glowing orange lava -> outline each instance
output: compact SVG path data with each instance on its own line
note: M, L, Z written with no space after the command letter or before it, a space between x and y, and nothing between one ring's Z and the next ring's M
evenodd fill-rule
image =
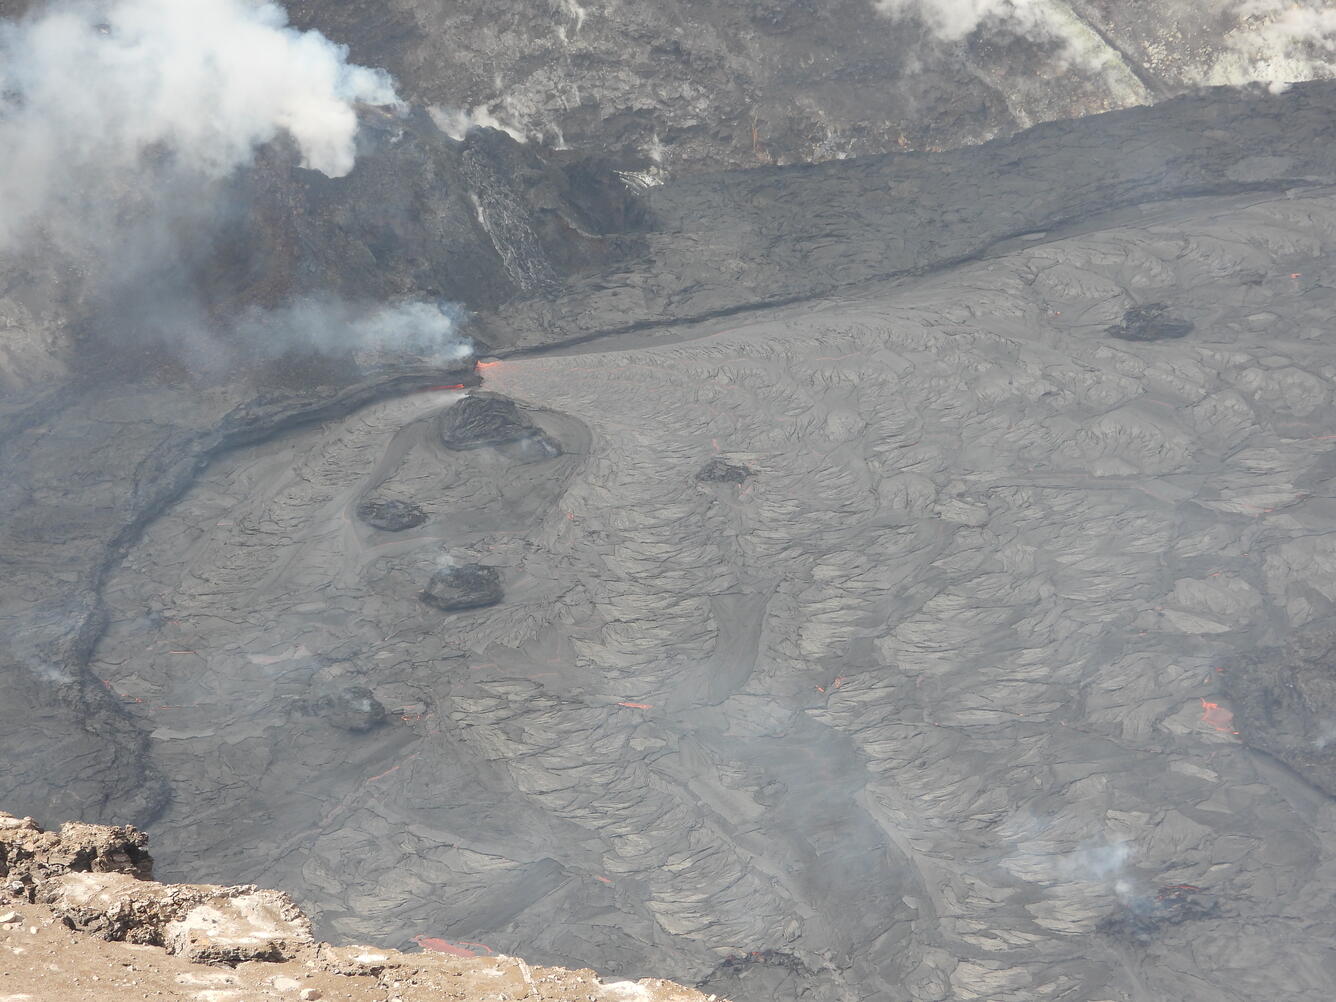
M1217 703L1208 701L1202 697L1201 701L1203 709L1202 721L1208 724L1214 729L1221 732L1235 734L1239 733L1233 727L1233 712L1222 707Z
M650 704L635 702L618 702L617 705L623 707L639 709L650 709L654 707Z

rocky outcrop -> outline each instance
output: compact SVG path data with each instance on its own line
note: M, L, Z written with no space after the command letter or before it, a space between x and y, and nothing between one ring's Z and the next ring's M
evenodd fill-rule
M29 818L19 819L0 811L0 880L10 895L45 905L68 928L97 935L105 939L165 947L169 952L198 962L235 964L251 960L288 960L313 942L309 922L287 895L250 886L168 885L153 881L147 834L129 826L115 827L66 822L57 833L44 831Z
M42 985L55 998L83 998L81 982L105 982L91 997L109 998L119 984L145 989L160 979L171 984L170 998L238 998L242 992L206 988L197 992L191 986L255 989L246 998L298 998L312 1002L325 994L315 984L337 983L340 999L381 999L389 987L402 1002L500 999L561 1002L710 1002L717 999L663 980L603 982L592 972L533 966L510 956L473 957L467 949L411 954L365 946L335 946L314 941L309 920L285 893L253 887L158 883L145 877L152 870L144 833L128 828L70 823L48 833L31 821L0 812L0 943L12 935L26 938L23 947L0 950L0 988ZM104 955L80 942L78 935L139 947L158 947L179 964L136 953L134 961L100 962ZM235 968L237 973L212 973L190 965ZM124 967L142 976L118 983L108 974L124 976Z
M1120 323L1108 328L1107 332L1111 337L1128 341L1153 341L1170 340L1185 337L1193 331L1193 324L1173 315L1165 303L1151 303L1127 309Z
M72 822L62 825L58 832L45 831L30 818L18 818L0 811L0 876L11 893L31 897L38 886L70 873L127 875L144 881L152 878L152 861L146 849L148 836L132 826L102 826Z
M256 960L275 961L292 959L313 942L309 921L287 895L250 886L166 885L118 873L69 873L39 885L35 901L48 906L67 927L113 940L165 947L169 953L202 963L236 964Z
M1224 82L1239 76L1217 71L1248 5L1205 2L1155 5L1152 16L1135 0L1088 0L1039 4L909 2L905 0L725 0L718 2L597 3L577 0L464 2L445 5L418 0L290 0L293 19L350 45L358 62L389 67L411 99L435 106L445 127L462 130L470 120L496 124L522 135L675 169L804 162L899 150L949 147L1004 135L1031 124L1148 102L1205 81ZM959 21L957 30L933 34L933 22ZM896 20L883 15L888 8L909 14Z

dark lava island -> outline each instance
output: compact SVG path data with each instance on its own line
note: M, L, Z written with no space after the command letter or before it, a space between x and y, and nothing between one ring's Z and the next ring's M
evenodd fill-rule
M440 434L442 442L447 448L457 451L500 446L540 439L551 441L539 428L522 413L514 401L506 397L490 393L478 393L469 395L445 411L440 420Z
M420 596L423 602L444 612L452 612L491 606L499 603L504 597L500 573L496 568L478 564L464 564L436 571Z

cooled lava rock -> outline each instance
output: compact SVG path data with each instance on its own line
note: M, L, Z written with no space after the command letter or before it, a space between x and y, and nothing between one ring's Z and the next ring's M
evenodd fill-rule
M1128 341L1155 341L1183 338L1195 328L1193 324L1169 313L1169 307L1163 303L1153 303L1128 309L1124 314L1121 323L1107 328L1109 336Z
M1336 796L1336 633L1324 626L1297 633L1283 649L1266 648L1240 658L1219 675L1233 714L1233 724L1244 744L1277 758L1327 794Z
M385 707L373 695L370 689L362 686L346 686L336 693L321 697L316 703L316 712L335 727L356 733L365 733L383 724L387 716Z
M476 564L465 564L437 571L430 580L427 587L420 595L421 601L442 611L451 612L490 606L499 603L504 598L500 572L494 567Z
M466 450L519 442L542 435L541 431L521 413L513 400L494 394L476 394L465 397L442 414L440 425L441 439L448 449Z
M427 515L421 508L408 502L396 499L373 499L365 499L357 505L356 513L358 518L372 527L386 531L395 532L402 531L422 525L427 521Z
M744 465L732 463L717 457L710 460L696 475L697 481L712 483L742 483L754 472Z
M1103 918L1096 927L1102 934L1143 944L1149 942L1165 926L1195 920L1219 917L1221 910L1217 901L1194 885L1180 884L1160 889L1153 897L1148 895L1135 895L1122 902L1120 910L1116 914Z

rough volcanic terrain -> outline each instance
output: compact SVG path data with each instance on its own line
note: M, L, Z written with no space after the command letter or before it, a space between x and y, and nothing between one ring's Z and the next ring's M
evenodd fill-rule
M1 803L27 813L154 825L159 877L285 886L331 941L474 942L540 962L673 978L734 999L960 999L1134 1002L1328 998L1334 985L1329 911L1336 832L1325 748L1336 713L1322 628L1336 598L1336 511L1332 499L1336 196L1333 87L1316 83L1277 97L1218 92L1035 131L970 150L692 176L642 193L599 164L574 165L487 134L461 145L393 128L344 183L291 193L283 165L237 180L292 194L295 226L244 230L290 253L278 277L293 290L319 271L376 278L375 294L421 292L437 271L406 250L383 275L365 265L385 217L426 251L437 247L415 212L373 212L385 184L440 164L453 210L476 209L459 245L501 278L478 294L470 328L495 356L450 367L266 364L200 377L166 366L125 379L96 379L106 345L90 338L69 381L5 412L1 602L6 638L0 702Z
M205 1002L316 1002L321 999L348 1002L505 1002L509 1000L539 1002L712 1002L716 999L661 980L602 981L592 972L533 967L517 957L487 955L481 946L421 937L419 951L408 953L365 946L333 946L313 941L308 920L284 893L249 886L175 885L153 882L143 832L70 822L49 833L30 821L0 812L0 997L9 1002L92 1002L147 997Z
M906 149L943 149L1008 135L1037 123L1144 104L1208 84L1303 80L1331 73L1323 55L1271 25L1286 9L1281 3L1204 0L1149 4L1142 0L1030 0L1026 2L878 0L665 0L650 4L614 0L496 0L443 4L417 0L297 0L289 5L296 21L348 44L359 61L390 67L414 101L430 106L444 127L461 132L469 121L505 128L514 135L614 157L628 169L676 172L722 167L829 160Z
M228 878L301 887L329 936L363 938L442 932L533 956L654 970L740 997L913 998L1310 998L1323 989L1331 946L1303 916L1321 912L1332 810L1325 797L1239 744L1218 672L1241 649L1272 642L1323 615L1328 503L1306 472L1327 462L1326 248L1336 201L1320 191L1302 197L1251 195L1128 211L1097 232L1046 241L866 297L753 314L722 331L669 347L503 359L482 374L564 447L561 457L530 464L494 451L444 451L430 433L451 395L401 397L219 459L129 554L105 591L112 623L91 666L149 732L156 768L179 781L159 826L166 869L200 856ZM443 561L496 567L507 592L500 606L445 614L414 599ZM324 693L354 683L392 710L385 725L353 737L305 709ZM1168 302L1195 327L1183 338L1131 343L1108 333L1138 301ZM430 516L418 529L381 535L349 517L371 490L413 501ZM789 996L747 996L739 956L783 954ZM715 456L754 471L742 483L697 478ZM1211 897L1198 908L1162 896L1184 885Z

